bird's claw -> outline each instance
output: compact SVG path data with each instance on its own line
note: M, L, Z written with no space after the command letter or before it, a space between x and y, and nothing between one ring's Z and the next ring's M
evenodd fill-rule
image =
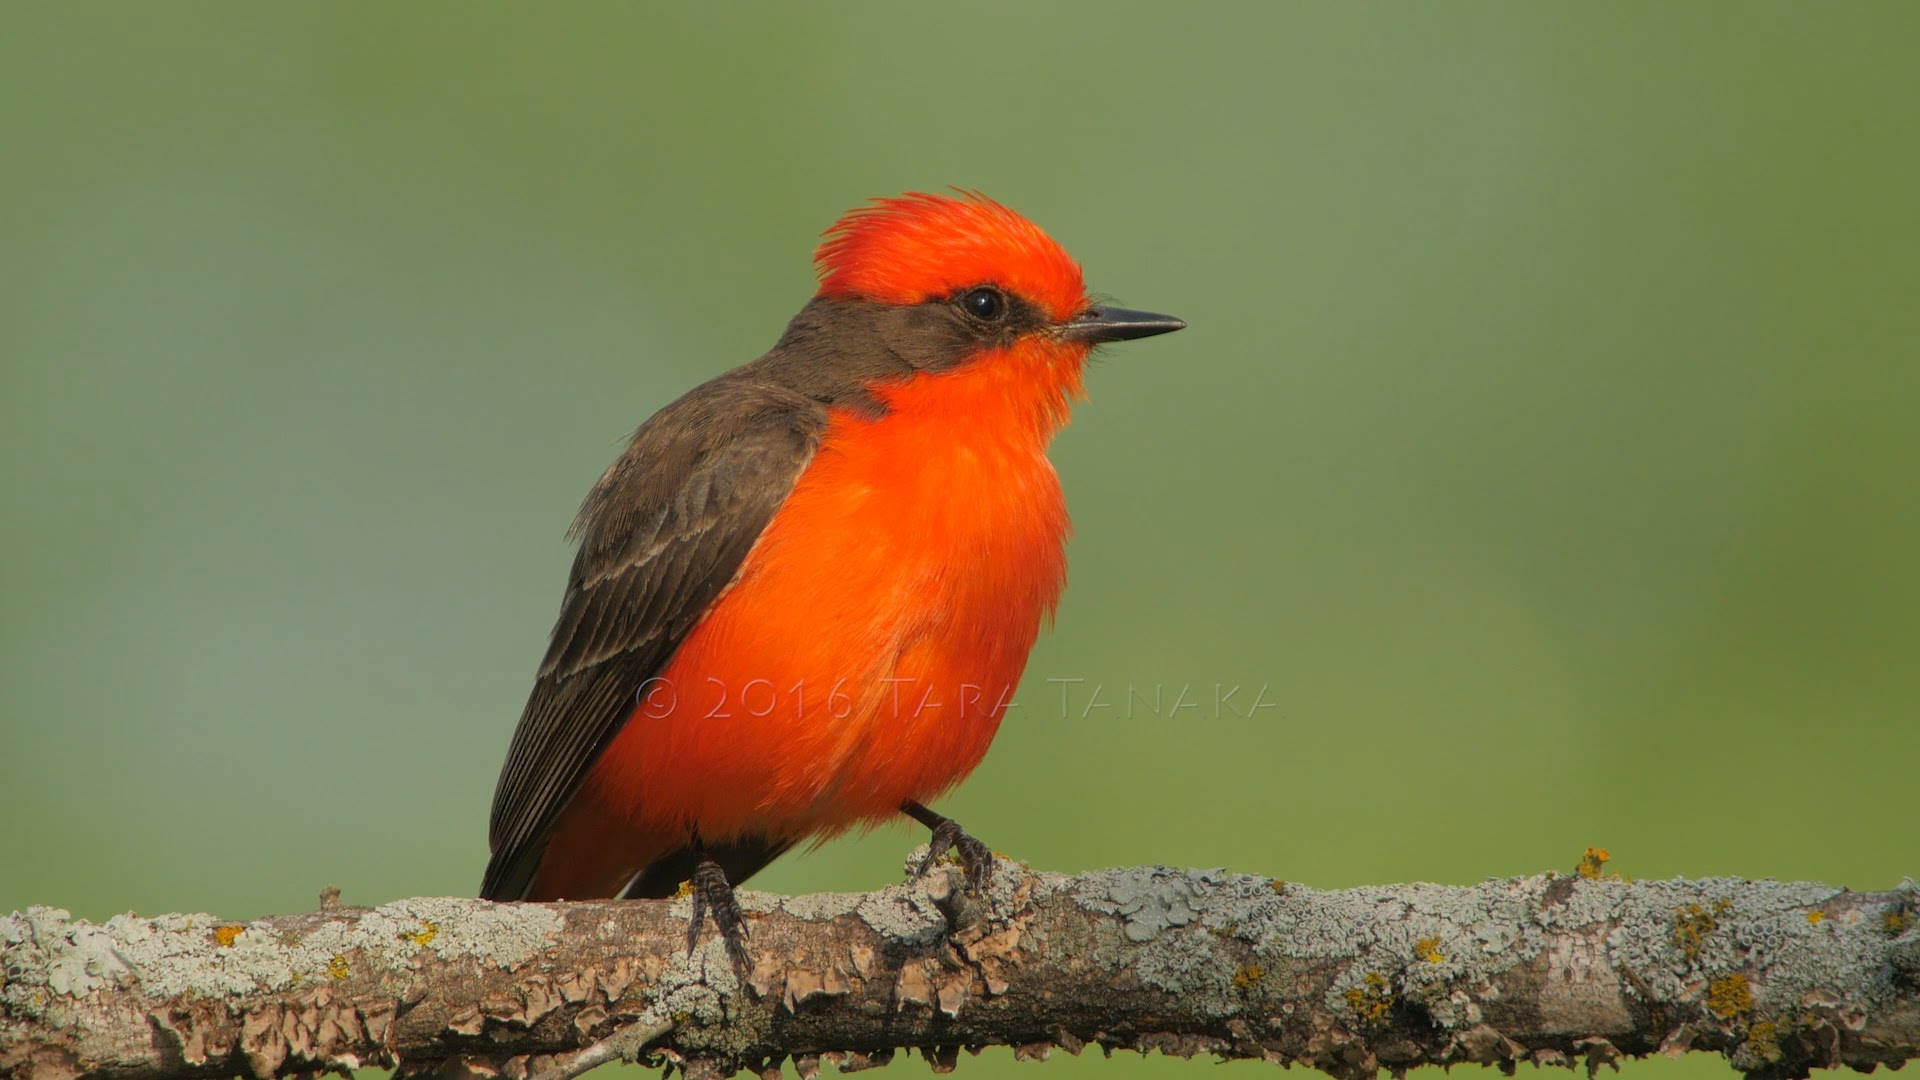
M977 895L983 894L992 876L994 855L984 843L963 831L958 823L950 819L944 819L933 828L928 852L915 873L916 878L925 876L949 852L957 854L965 872L968 891Z

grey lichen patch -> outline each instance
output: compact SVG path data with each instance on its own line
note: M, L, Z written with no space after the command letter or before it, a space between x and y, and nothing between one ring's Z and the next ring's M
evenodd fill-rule
M347 958L357 953L370 968L398 971L416 968L424 955L446 960L472 959L492 968L509 969L546 946L565 923L551 907L531 904L476 904L472 901L448 898L419 898L390 903L363 913L357 918L324 921L306 933L264 950L284 962L284 970L274 975L289 982L339 980L352 973ZM232 951L238 953L249 937L263 938L267 935L243 935Z
M903 861L901 868L903 879L910 883L921 875L921 868L925 863L932 846L928 843L922 843L908 852ZM951 853L947 856L948 860L957 861L958 855Z
M1240 970L1220 946L1218 940L1197 926L1164 933L1153 941L1135 947L1129 958L1130 966L1143 984L1182 997L1197 1015L1226 1016L1238 1010L1240 989L1233 980Z
M648 992L647 1007L632 1023L640 1028L670 1026L681 1030L684 1045L699 1048L730 1059L752 1044L759 1034L751 1026L730 1015L726 1004L743 990L721 939L714 934L689 955L678 950Z
M821 893L781 898L779 904L780 909L790 915L812 922L829 921L854 912L867 895L863 893Z
M1831 898L1814 896L1807 888L1764 882L1757 896L1750 885L1735 913L1748 916L1731 927L1735 943L1752 950L1748 961L1757 975L1753 985L1756 1011L1785 1015L1806 1006L1825 1004L1823 988L1849 985L1859 987L1846 1004L1849 1009L1877 1009L1896 995L1893 966L1884 962L1885 932L1865 918L1826 919L1816 923L1805 918L1805 909Z
M1356 957L1378 941L1383 926L1406 917L1407 909L1402 899L1386 889L1327 892L1294 885L1284 897L1275 894L1246 925L1259 937L1259 950L1262 956L1293 959L1339 959Z
M1635 974L1635 984L1657 1002L1682 1000L1692 994L1703 981L1749 968L1759 973L1775 994L1790 994L1813 985L1831 985L1834 977L1866 977L1869 983L1884 983L1870 977L1869 941L1844 941L1855 928L1807 918L1807 912L1834 899L1837 889L1804 883L1749 882L1739 879L1641 881L1622 894L1612 917L1617 924L1606 941L1612 964ZM1843 938L1836 950L1834 937Z
M1540 911L1547 883L1542 877L1486 881L1467 890L1418 884L1401 893L1411 919L1431 926L1431 935L1441 938L1436 947L1443 960L1436 961L1415 943L1420 959L1448 966L1449 973L1477 977L1488 972L1486 961L1491 958L1511 959L1517 953L1522 960L1537 954L1540 935L1535 915Z
M68 911L46 907L32 907L0 918L0 970L6 974L0 997L9 1012L22 1016L44 1017L57 998L79 999L101 988L115 985L128 976L130 970L115 948L111 934L102 927L72 919Z
M1381 892L1370 910L1371 917L1354 925L1351 937L1366 948L1371 962L1405 972L1402 978L1408 992L1455 982L1478 983L1540 954L1546 935L1530 916L1538 911L1543 885L1541 878L1490 882L1464 890L1422 883Z
M1299 961L1346 961L1323 1000L1325 1007L1375 1015L1389 998L1418 1004L1441 1026L1460 1030L1480 1022L1483 988L1551 949L1550 967L1590 990L1582 1006L1627 1023L1623 998L1641 994L1655 1002L1694 1000L1709 983L1743 973L1757 1013L1777 1014L1819 1005L1818 988L1843 984L1869 988L1860 1006L1874 1008L1895 994L1893 965L1885 963L1885 928L1869 917L1807 918L1842 894L1828 886L1721 880L1659 882L1535 877L1491 881L1466 889L1421 884L1322 892L1295 885L1277 891L1264 878L1153 867L1087 874L1066 884L1079 907L1121 920L1129 966L1151 987L1197 997L1206 1013L1229 1009L1235 989L1226 973L1242 970L1246 955L1224 945L1235 938L1251 944L1253 962L1278 972Z
M1095 872L1083 875L1073 881L1074 899L1086 911L1122 917L1127 938L1135 942L1151 941L1170 928L1184 927L1197 921L1206 907L1211 888L1223 871L1178 870L1167 867L1144 867Z
M1607 876L1590 878L1577 875L1567 876L1535 876L1516 880L1512 884L1530 894L1534 911L1528 922L1562 931L1576 930L1612 921L1617 915L1621 901L1631 892L1632 886L1619 877Z
M1047 894L1064 887L1079 908L1120 919L1120 939L1094 946L1120 955L1093 958L1098 965L1129 968L1143 984L1183 998L1199 1015L1226 1016L1236 1012L1248 987L1234 980L1243 969L1240 950L1227 947L1230 941L1242 936L1242 922L1256 917L1257 906L1278 897L1267 879L1229 874L1221 870L1176 870L1162 866L1095 872L1064 882L1046 882Z
M755 914L769 914L783 909L784 897L779 894L760 891L736 890L735 899L744 913Z
M490 904L476 906L472 900L453 898L417 898L394 902L374 909L360 919L346 940L348 947L373 951L381 961L399 966L407 965L410 954L428 948L442 960L473 959L495 968L510 969L547 946L566 924L560 914L548 904Z
M662 973L649 994L649 1013L684 1023L714 1024L725 1020L725 1001L739 993L741 986L729 958L725 942L716 934L690 953L675 952L673 960Z
M1902 916L1903 927L1889 946L1890 960L1901 977L1911 982L1920 983L1920 918ZM1910 877L1904 879L1894 891L1902 897L1899 907L1904 912L1920 912L1920 884Z
M1121 917L1129 940L1147 946L1138 954L1161 988L1212 995L1226 992L1225 972L1239 968L1202 939L1183 932L1190 925L1214 937L1247 941L1258 963L1282 971L1296 961L1355 960L1331 995L1330 1004L1345 1004L1347 989L1372 987L1388 972L1403 991L1432 1006L1436 1021L1449 1026L1474 1019L1471 1009L1456 1008L1450 986L1478 984L1538 955L1549 935L1534 917L1543 907L1547 884L1544 878L1491 881L1470 889L1421 884L1324 892L1293 884L1278 890L1269 879L1221 872L1148 868L1088 874L1070 883L1076 902L1088 910ZM1596 921L1603 906L1589 903L1561 912L1560 918L1584 924ZM1158 942L1173 941L1183 957L1163 956Z
M284 990L325 969L332 955L309 958L290 954L271 932L218 934L219 928L235 926L205 914L172 914L148 920L124 914L97 926L56 909L36 908L5 920L7 964L29 974L9 983L8 1004L11 1009L47 1003L43 993L80 997L120 983L137 982L144 994L210 997Z
M1235 909L1246 895L1274 895L1268 890L1240 887L1256 880L1215 870L1182 871L1161 866L1090 873L1065 883L1074 902L1084 910L1120 919L1120 934L1093 947L1117 955L1092 958L1098 966L1130 969L1143 984L1182 997L1202 1015L1227 1016L1238 1008L1240 992L1233 979L1242 966L1235 952L1226 947Z
M1277 891L1264 878L1149 868L1090 874L1071 883L1076 901L1085 909L1120 917L1135 951L1130 962L1149 985L1231 1005L1224 972L1239 969L1239 955L1185 931L1198 925L1216 936L1249 941L1256 962L1278 971L1297 961L1349 961L1328 990L1324 1005L1376 1016L1387 999L1417 1002L1441 1027L1463 1029L1481 1021L1481 989L1552 948L1551 966L1597 989L1588 1007L1617 1013L1622 1007L1606 988L1630 981L1616 974L1586 974L1632 963L1638 979L1650 971L1655 997L1678 999L1704 975L1725 974L1742 961L1773 957L1817 928L1804 911L1831 898L1834 890L1805 886L1744 892L1690 958L1669 941L1674 910L1704 897L1740 891L1737 882L1630 883L1606 878L1551 881L1544 876L1490 881L1468 889L1422 884L1323 892L1296 885ZM1789 985L1811 986L1838 976L1866 977L1863 967L1849 972L1806 970ZM1624 923L1636 928L1607 937L1603 931ZM1807 962L1832 958L1814 947Z
M1542 878L1487 882L1469 889L1422 884L1325 892L1291 884L1286 894L1259 904L1248 927L1259 932L1261 956L1309 960L1369 958L1375 967L1410 968L1416 981L1426 983L1482 979L1536 956L1546 935L1531 917L1539 908L1544 886Z
M562 926L560 915L541 905L475 905L473 901L429 898L397 902L354 917L325 920L300 937L283 935L265 924L226 923L207 914L176 914L147 919L123 914L96 926L55 909L38 908L7 917L2 926L8 966L41 975L9 980L6 1004L19 1012L47 1004L50 996L80 997L104 987L132 981L149 997L220 998L326 982L348 977L347 957L359 952L370 965L399 969L411 966L414 955L426 949L444 959L470 957L500 968L512 967L545 946Z
M863 897L855 909L860 918L879 934L901 944L926 944L937 940L948 930L948 919L940 905L951 887L950 879L944 874L931 874L919 881L890 887Z
M168 915L149 920L123 914L104 924L146 994L163 996L186 993L200 998L247 994L257 989L280 991L307 980L326 966L328 957L315 958L307 969L300 968L286 955L276 934L269 932L243 932L233 938L231 946L222 946L213 931L222 923L208 915Z
M985 899L995 912L1003 915L1009 913L1022 901L1023 889L1030 891L1036 876L1027 864L1001 856L996 856L992 872L987 880Z

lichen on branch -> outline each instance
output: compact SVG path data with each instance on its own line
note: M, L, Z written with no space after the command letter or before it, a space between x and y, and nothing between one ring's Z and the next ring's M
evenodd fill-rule
M1657 1052L1719 1051L1752 1075L1804 1075L1810 1067L1895 1065L1920 1053L1920 887L1865 894L1821 884L1724 879L1628 882L1598 871L1497 880L1466 888L1422 884L1325 891L1234 873L1141 867L1062 877L1002 860L984 896L967 895L955 867L875 893L789 897L743 892L755 964L742 983L716 940L685 953L688 900L504 905L468 899L417 899L240 922L204 915L120 916L97 925L42 907L0 918L0 1075L35 1078L267 1076L398 1063L415 1075L445 1063L508 1077L567 1076L615 1057L665 1059L704 1077L839 1062L843 1070L881 1063L904 1046L947 1068L963 1049L1011 1045L1021 1057L1097 1046L1299 1063L1349 1078L1433 1063L1600 1065Z

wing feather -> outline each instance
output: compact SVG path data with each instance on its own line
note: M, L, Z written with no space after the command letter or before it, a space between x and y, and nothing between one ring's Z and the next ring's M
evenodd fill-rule
M647 680L658 674L713 600L729 585L815 452L827 419L823 403L794 391L751 381L734 372L695 390L647 421L589 495L572 530L580 542L559 616L496 788L490 827L492 858L481 889L484 897L511 900L525 895L554 822L599 755L628 719Z

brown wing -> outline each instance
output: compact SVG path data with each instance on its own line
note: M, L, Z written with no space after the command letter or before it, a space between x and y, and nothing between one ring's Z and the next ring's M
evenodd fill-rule
M588 496L572 529L580 541L559 618L498 782L489 826L492 855L480 895L493 899L517 899L525 895L555 819L599 755L630 715L646 680L658 673L710 604L724 590L812 457L827 420L822 402L794 391L756 382L744 368L699 387L649 420Z

